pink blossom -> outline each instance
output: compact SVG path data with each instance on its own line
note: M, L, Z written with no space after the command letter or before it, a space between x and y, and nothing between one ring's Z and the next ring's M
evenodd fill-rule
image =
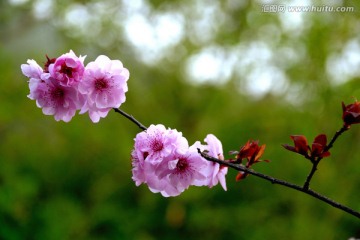
M147 130L140 133L136 135L135 142L135 149L145 154L147 159L156 162L161 161L164 157L168 156L174 152L181 153L185 153L188 148L188 144L187 140L183 137L181 132L173 129L166 129L164 125L160 124L156 125L151 125Z
M76 89L72 87L68 87L60 85L56 79L50 77L41 80L33 90L31 95L36 101L38 107L43 109L42 110L45 115L54 115L56 121L62 120L65 122L69 122L83 103L82 97L78 94Z
M50 75L55 79L63 86L77 86L82 79L84 72L84 64L83 64L85 57L77 57L71 49L70 52L62 55L56 59L54 63L49 65L48 68Z
M39 66L35 60L29 59L27 62L27 64L22 64L21 67L22 73L26 76L30 78L33 78L40 79L41 74L43 73L43 69Z
M34 91L35 91L38 85L42 80L41 81L41 76L43 73L43 69L38 65L36 61L32 60L29 59L27 62L29 64L22 64L21 67L22 72L25 76L29 77L29 85L30 93L28 96L29 98L33 100L35 99L34 95Z
M146 181L145 177L144 166L144 156L140 151L136 151L134 148L131 153L132 165L132 173L133 175L132 177L137 187Z
M176 196L181 193L196 181L201 181L206 179L206 176L204 174L203 169L205 169L207 165L207 161L200 156L197 151L193 151L189 149L187 153L182 155L178 154L171 155L163 159L163 162L157 166L156 173L160 180L165 180L168 185L173 187L169 189L165 189L161 192L163 196Z
M128 91L127 82L129 78L129 72L119 60L110 60L107 56L101 55L93 62L91 62L86 66L83 79L79 85L79 92L85 96L86 96L86 101L80 112L81 114L88 111L90 117L93 122L98 122L100 118L105 117L112 108L119 108L126 98L124 93Z
M179 190L174 186L169 183L169 179L164 177L159 178L159 166L164 164L167 165L166 159L177 154L185 154L188 150L188 141L183 137L181 132L173 129L166 129L163 125L159 124L157 125L152 125L146 130L136 135L134 147L132 154L132 167L133 179L138 187L141 183L146 183L152 192L160 192L164 196L171 196L178 194Z
M206 176L206 180L195 181L194 185L201 186L205 185L211 188L216 185L220 182L220 183L224 190L227 190L225 177L227 173L228 168L217 163L209 161L207 161L207 167L202 171ZM209 155L216 158L223 159L223 151L221 142L212 134L208 134L205 139L206 145L202 145L198 142L189 148L200 148L201 151L207 150Z

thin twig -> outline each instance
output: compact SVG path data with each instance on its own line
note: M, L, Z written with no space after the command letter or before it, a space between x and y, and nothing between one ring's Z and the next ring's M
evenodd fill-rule
M332 148L334 143L341 134L345 132L345 131L349 129L349 126L344 125L341 129L337 131L328 145L324 148L324 152L328 151L328 149L329 151L331 147Z
M116 111L115 112L119 113L137 125L140 129L144 130L148 129L146 127L131 115L128 114L122 110L117 108L112 108Z
M310 182L316 171L318 165L322 159L323 158L318 158L317 160L313 159L311 161L313 165L311 170L308 176L307 177L305 182L303 186L304 190L309 189ZM328 145L324 148L323 152L326 152L330 150L337 139L342 133L349 129L349 127L344 125L341 129L336 132L331 140Z
M348 213L360 219L360 212L358 212L333 200L318 193L310 189L305 189L301 186L282 180L273 177L260 173L254 171L254 170L246 168L246 167L239 164L237 164L211 157L204 152L201 152L199 148L198 151L201 155L201 156L210 161L219 163L220 164L227 166L236 170L245 172L249 174L253 175L268 181L272 183L273 184L278 184L286 187L291 188L309 195L322 201L332 206Z

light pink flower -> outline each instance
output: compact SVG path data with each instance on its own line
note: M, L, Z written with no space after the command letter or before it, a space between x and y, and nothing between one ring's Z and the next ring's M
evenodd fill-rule
M164 196L172 196L178 193L179 190L174 186L169 183L169 179L164 177L160 178L156 170L162 164L169 165L164 159L168 157L173 156L176 154L185 154L188 150L188 141L183 137L181 132L173 129L166 129L163 125L159 124L157 125L152 125L146 130L136 135L134 147L132 154L132 167L133 179L138 187L141 183L146 183L152 192L160 192Z
M177 196L185 190L196 181L206 180L203 170L207 165L207 161L200 156L197 151L193 151L189 150L185 155L177 154L171 155L163 159L162 163L158 165L156 170L156 174L161 180L165 180L165 183L171 186L171 189L165 189L161 192L163 196Z
M207 177L205 180L195 181L194 185L201 186L205 185L211 188L216 185L220 182L220 183L224 190L227 190L225 177L227 173L228 168L217 163L209 161L207 161L207 167L202 171ZM207 150L210 157L211 156L220 159L224 159L222 145L220 141L212 134L208 134L205 139L206 145L202 145L198 142L189 148L200 148L201 151Z
M83 103L82 97L78 94L76 89L72 87L68 87L60 85L56 79L49 77L49 78L41 80L34 89L31 95L36 101L38 107L43 109L42 110L45 115L54 115L56 121L62 120L65 122L69 122Z
M27 62L27 64L22 64L21 67L22 73L26 76L30 78L33 78L40 79L41 74L43 73L43 69L37 64L37 62L31 59L30 58Z
M157 125L151 125L147 130L140 133L136 135L135 142L135 149L145 154L147 159L151 161L157 162L162 160L162 158L168 156L174 152L181 153L186 152L188 148L188 144L187 140L183 137L181 132L173 129L166 129L164 125L159 124Z
M38 85L42 80L41 81L41 76L43 73L43 69L38 65L36 61L28 59L27 64L22 64L21 67L22 73L29 78L29 85L30 93L28 96L29 98L33 100L35 99L34 95L34 91L35 91Z
M119 60L110 60L107 56L101 55L93 62L91 62L86 66L83 79L79 85L79 92L84 95L86 95L86 101L80 112L81 114L88 111L90 117L93 122L98 122L101 117L105 117L112 108L119 108L122 103L126 100L125 94L128 90L127 81L129 78L129 72Z
M71 49L70 52L62 55L56 59L54 63L49 65L48 68L50 75L54 78L63 86L71 86L69 87L77 86L82 79L84 72L84 64L83 64L85 57L77 57Z
M136 151L134 148L131 153L132 165L132 173L133 175L132 177L137 187L146 181L145 177L144 166L144 156L140 151Z

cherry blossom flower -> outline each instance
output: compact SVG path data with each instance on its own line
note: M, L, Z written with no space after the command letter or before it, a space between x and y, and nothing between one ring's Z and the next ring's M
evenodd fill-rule
M55 78L49 77L49 78L41 80L34 88L31 94L30 94L33 99L36 100L37 106L42 109L43 113L46 115L54 115L56 121L62 120L65 122L69 122L75 114L77 110L82 106L83 101L78 93L75 88L71 87L62 86Z
M227 167L211 161L206 161L207 167L203 170L203 174L205 174L206 178L200 181L195 181L194 185L198 186L202 186L204 185L210 187L210 188L216 185L220 182L221 185L225 191L227 190L225 177L228 171ZM202 151L207 150L209 156L217 158L222 160L224 159L222 145L219 139L212 134L208 134L204 140L208 145L201 145L200 142L196 142L191 148L197 149L198 147Z
M22 64L21 67L22 73L29 78L29 83L30 95L29 93L28 97L33 100L35 99L34 93L38 85L42 80L41 81L41 76L43 73L43 69L38 65L36 61L28 59L27 64Z
M70 52L62 55L56 59L54 63L51 62L52 60L48 58L48 63L50 60L50 64L47 67L50 74L53 78L59 81L60 85L65 86L77 86L82 79L84 72L84 64L83 64L85 57L77 57L71 49Z
M162 163L158 165L155 171L158 178L172 187L170 188L166 188L163 190L161 192L163 196L176 196L181 193L196 181L201 181L206 179L203 169L207 168L207 161L202 158L195 149L191 149L185 154L175 154L168 156L163 159Z
M43 74L43 69L39 66L35 60L29 59L27 62L27 64L22 64L21 67L22 73L26 76L30 78L35 78L40 80L41 76L42 72Z
M151 125L147 130L137 134L135 141L134 148L132 152L132 167L133 179L137 186L143 183L147 184L149 188L152 192L160 192L164 196L172 196L179 194L179 190L174 186L169 183L168 177L159 177L158 171L159 165L169 166L165 159L167 159L175 154L185 154L189 149L187 140L183 137L181 132L173 129L166 129L164 125L159 124L157 125Z
M110 60L107 56L101 55L93 62L91 62L86 66L83 79L79 85L79 92L85 96L86 101L80 112L82 114L88 111L90 117L93 122L98 122L101 118L106 117L109 111L113 108L119 108L126 98L124 93L128 91L127 82L129 78L129 72L119 60Z

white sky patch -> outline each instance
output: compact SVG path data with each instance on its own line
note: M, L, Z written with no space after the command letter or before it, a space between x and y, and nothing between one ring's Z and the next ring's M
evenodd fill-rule
M99 26L96 26L96 24L91 25L90 23L92 19L91 15L89 11L88 7L78 4L74 4L70 6L69 6L65 16L64 23L68 28L70 28L75 29L71 32L71 34L78 37L90 33L91 36L94 32L99 32ZM91 31L88 30L91 29Z
M188 5L188 14L190 17L189 23L192 23L188 27L189 35L191 40L196 44L200 45L208 43L213 39L219 27L225 20L226 15L222 10L222 9L219 5L218 1L204 0L206 1L193 1L192 4Z
M34 14L36 18L41 19L46 19L53 15L53 6L54 2L51 0L36 0L34 6Z
M150 12L150 8L149 5L146 0L133 0L129 1L125 0L122 2L123 6L124 14L128 16L130 16L137 13L147 14Z
M158 14L151 18L147 17L141 14L136 14L127 18L125 25L125 34L130 43L136 48L138 53L143 61L149 64L151 64L166 55L166 49L175 45L180 42L184 34L184 19L180 14L172 13L165 13L163 14Z
M294 34L294 36L300 36L305 27L311 27L306 25L304 22L304 15L309 13L303 12L290 12L288 11L288 7L299 6L311 6L311 3L312 4L310 0L297 0L295 1L289 1L278 3L276 4L282 5L286 8L284 12L278 13L279 18L281 23L282 29L290 34Z
M276 58L275 54L267 43L260 41L242 44L232 51L238 58L235 65L235 73L237 78L241 79L240 83L240 91L252 95L256 97L260 97L270 92L276 94L284 94L289 85L287 77L281 68L275 65L274 57Z
M266 94L270 92L279 94L284 93L287 88L287 80L284 74L281 70L276 67L270 66L264 68L260 67L254 68L251 72L246 78L245 89L242 89L247 93L249 93L254 96L261 96Z
M204 83L221 84L227 81L231 75L235 58L227 56L228 54L218 47L210 47L195 55L191 56L188 60L186 64L186 72L192 81L198 83Z
M20 5L24 4L28 2L28 0L8 0L8 2L12 5Z
M336 85L344 83L352 78L360 76L360 48L359 39L352 39L346 43L341 53L339 54L334 54L329 57L327 61L327 73L329 77L332 81L332 83Z

